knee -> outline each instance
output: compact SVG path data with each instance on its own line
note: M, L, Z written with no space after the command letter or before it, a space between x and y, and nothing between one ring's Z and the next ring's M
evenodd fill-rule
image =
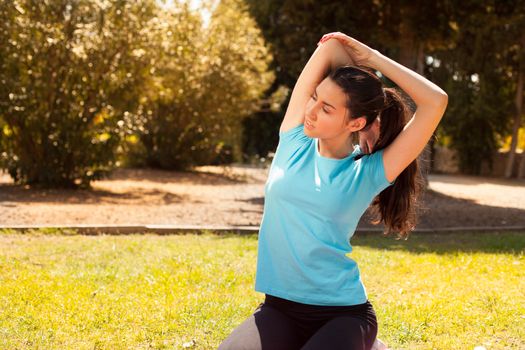
M218 350L285 350L298 348L300 345L294 324L288 317L279 311L267 306L263 306L258 308L252 316L251 316L235 329L219 346Z

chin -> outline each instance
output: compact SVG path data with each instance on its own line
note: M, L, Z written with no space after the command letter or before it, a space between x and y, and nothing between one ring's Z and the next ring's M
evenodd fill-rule
M303 130L305 134L305 135L310 136L313 134L313 131L307 128L305 124L303 124Z

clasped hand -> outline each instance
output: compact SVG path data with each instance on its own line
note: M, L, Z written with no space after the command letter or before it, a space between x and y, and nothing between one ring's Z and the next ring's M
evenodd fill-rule
M333 33L328 33L323 36L318 43L319 45L325 42L330 39L337 39L343 46L355 64L358 65L370 67L371 65L373 56L377 54L377 50L372 49L366 45L351 37L343 33L339 32L331 32Z

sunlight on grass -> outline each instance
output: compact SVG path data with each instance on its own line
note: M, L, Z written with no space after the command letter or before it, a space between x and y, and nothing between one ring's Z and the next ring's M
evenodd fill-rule
M99 236L62 235L55 232L21 234L2 232L0 239L0 348L59 348L82 349L105 348L216 349L220 342L239 324L252 313L265 296L253 290L256 260L257 236L224 235L220 236L210 234L165 236L147 235ZM454 235L413 235L407 242L373 236L356 237L353 241L355 249L351 256L358 261L368 293L377 313L380 337L394 349L472 349L479 344L491 349L525 349L525 261L524 257L525 237L523 233L464 234Z

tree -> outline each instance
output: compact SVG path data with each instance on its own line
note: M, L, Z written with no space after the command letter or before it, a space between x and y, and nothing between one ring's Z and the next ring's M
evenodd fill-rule
M486 159L492 167L492 156L499 146L497 136L508 134L512 111L512 103L514 91L506 53L517 36L507 30L512 22L523 14L523 6L516 6L520 0L505 2L480 2L473 0L455 4L451 18L451 24L457 31L451 48L435 52L434 56L442 64L433 71L451 97L442 125L442 131L451 138L451 146L458 152L461 172L479 174L482 164Z
M525 31L517 35L512 37L518 39L515 44L510 46L509 51L514 52L514 57L510 58L513 63L511 73L514 78L515 76L515 107L512 130L512 139L504 175L507 179L512 176L514 162L518 140L518 131L523 122L523 100L525 65ZM521 160L518 169L517 178L523 177L525 161L525 156L522 154Z
M262 1L248 0L249 7L257 20L266 38L272 45L272 51L275 58L273 65L277 73L277 80L267 93L267 97L273 93L282 85L292 89L304 65L315 49L315 44L324 33L335 31L342 31L375 48L421 74L425 74L425 55L438 48L446 47L452 32L448 22L446 3L444 0L431 2L426 1L406 1L402 0L365 2L361 1L338 1L326 3L295 0L279 1ZM425 176L428 155L424 153L421 164ZM281 109L281 115L283 115L288 99L286 99ZM385 81L389 86L392 82Z
M218 157L224 149L231 150L230 160L241 159L241 132L243 119L260 108L259 101L262 94L272 83L275 75L267 68L271 58L260 31L240 0L222 0L214 10L208 27L204 28L198 15L189 10L183 3L162 15L152 29L155 34L150 39L154 47L150 51L156 58L157 67L152 74L152 88L146 89L143 98L146 124L145 131L139 136L145 148L145 156L147 165L169 169L187 169L195 165L208 164Z
M88 187L90 182L103 176L115 165L115 152L123 136L137 127L132 112L137 106L137 88L143 80L142 68L147 58L141 55L143 19L153 16L156 6L154 2L63 0L48 2L21 0L0 3L0 41L7 44L0 47L0 117L3 121L3 131L0 135L0 146L2 150L1 164L17 183L59 187Z
M240 131L242 118L258 109L260 94L272 83L273 75L268 69L269 54L262 37L240 0L224 0L215 10L209 26L204 28L201 17L184 2L177 2L171 11L162 9L155 0L132 1L128 0L59 0L49 3L29 0L0 3L0 40L8 44L0 47L0 167L5 168L17 183L58 187L88 187L91 181L109 174L126 152L149 165L172 169L185 169L195 165L208 164L231 147L231 158L240 158Z

